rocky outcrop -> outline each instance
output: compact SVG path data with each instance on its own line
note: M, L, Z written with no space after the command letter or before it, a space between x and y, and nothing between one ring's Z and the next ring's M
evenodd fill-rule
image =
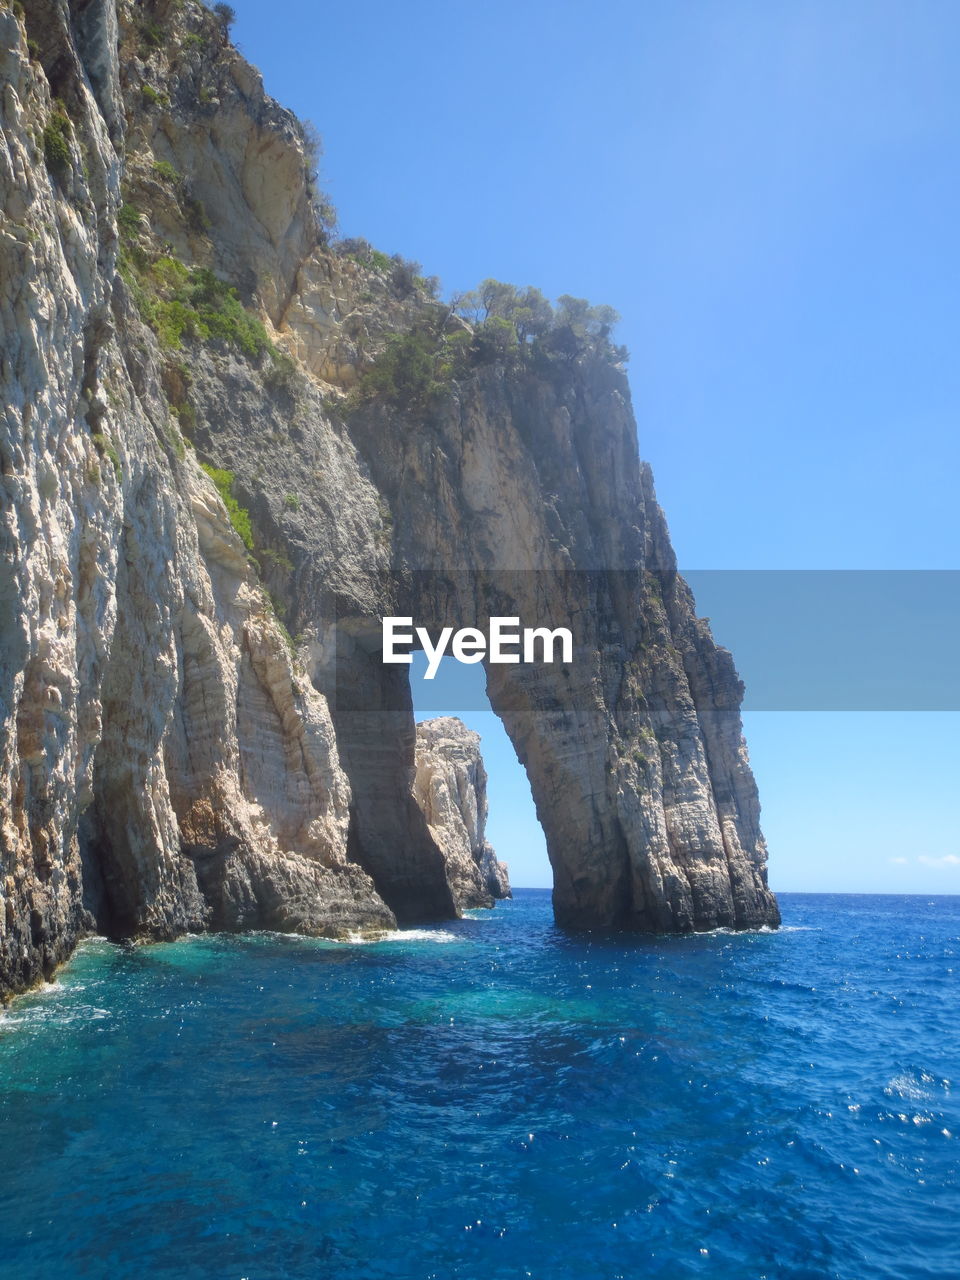
M426 818L431 834L443 853L447 880L458 910L492 906L495 900L510 896L507 864L497 861L494 850L485 837L487 814L487 777L480 750L480 736L454 717L441 717L417 723L415 796Z
M121 176L115 105L120 101L114 19L81 28L94 52L85 66L66 5L30 6L30 33L43 65L27 49L27 31L10 10L0 11L3 147L0 151L0 326L3 334L2 519L0 526L0 850L3 864L0 989L19 988L51 972L85 930L163 937L190 929L264 927L327 933L391 926L395 919L360 868L346 856L350 798L327 705L300 669L216 490L186 447L163 389L163 358L116 273ZM64 142L62 159L51 142L51 128Z
M192 0L115 5L114 0L27 0L20 13L0 7L0 865L0 990L16 990L51 972L87 929L164 938L188 929L264 927L336 934L456 915L461 893L414 789L416 736L406 670L380 661L380 617L408 613L425 625L483 625L492 613L574 630L573 663L487 669L488 692L527 770L555 871L555 911L561 924L671 930L776 923L738 707L742 691L729 655L715 646L678 574L648 471L640 464L626 378L608 348L572 341L510 359L492 351L454 370L435 353L430 395L346 397L401 333L472 334L404 265L326 244L301 125L265 95L258 75L229 44L219 20Z

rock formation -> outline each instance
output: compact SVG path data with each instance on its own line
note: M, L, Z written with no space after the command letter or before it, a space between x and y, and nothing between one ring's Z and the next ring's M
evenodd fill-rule
M424 625L482 625L492 612L575 631L573 664L488 668L488 692L527 769L555 872L555 912L561 924L675 931L777 923L739 715L741 688L729 655L715 646L677 572L649 473L640 463L626 379L608 344L581 342L571 330L517 354L492 351L401 262L327 243L301 125L264 94L259 75L230 45L221 21L194 1L29 0L0 10L0 864L0 991L18 990L52 971L86 930L167 938L187 929L264 927L334 934L456 914L458 894L414 787L416 737L406 671L379 661L379 620L384 613L414 614ZM397 340L426 334L434 344L430 387L373 379L405 350Z
M495 900L510 896L507 864L497 861L494 850L485 837L487 814L487 777L480 750L480 736L454 717L441 717L417 723L415 797L426 819L431 835L443 853L447 879L458 910L492 906Z

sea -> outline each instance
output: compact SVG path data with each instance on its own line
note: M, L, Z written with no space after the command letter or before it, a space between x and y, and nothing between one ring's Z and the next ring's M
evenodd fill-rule
M518 890L513 900L439 927L405 929L376 942L337 943L275 934L189 937L177 943L133 946L88 940L54 984L18 1000L0 1016L0 1275L21 1280L455 1280L700 1280L958 1280L960 1266L960 897L782 895L782 930L666 938L565 933L553 926L549 891Z

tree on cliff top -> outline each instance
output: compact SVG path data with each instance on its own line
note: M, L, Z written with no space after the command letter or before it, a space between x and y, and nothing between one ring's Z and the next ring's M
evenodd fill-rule
M227 32L231 29L236 19L236 13L234 8L230 4L224 3L217 3L212 6L212 11L219 22L223 30Z
M554 317L553 308L541 291L531 286L521 289L488 277L477 289L461 297L458 310L476 325L481 325L493 318L504 320L515 326L518 341L521 345L546 333L553 324Z
M555 355L573 357L587 347L598 349L606 347L615 359L624 360L627 354L624 348L610 344L610 335L620 316L612 307L604 305L594 306L584 299L562 294L554 308L541 291L531 286L522 289L488 277L474 290L460 298L457 307L459 314L473 323L481 349L505 350L505 326L512 328L520 349L536 344Z

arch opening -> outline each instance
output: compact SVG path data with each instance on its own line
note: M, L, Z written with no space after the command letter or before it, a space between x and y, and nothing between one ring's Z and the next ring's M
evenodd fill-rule
M537 815L529 780L503 724L492 708L486 689L485 671L481 664L463 665L450 656L443 656L433 680L424 679L428 661L422 649L413 652L409 675L415 722L419 723L443 716L455 717L480 736L482 761L487 775L488 812L485 835L499 858L509 865L511 888L553 888L553 878L544 832Z

